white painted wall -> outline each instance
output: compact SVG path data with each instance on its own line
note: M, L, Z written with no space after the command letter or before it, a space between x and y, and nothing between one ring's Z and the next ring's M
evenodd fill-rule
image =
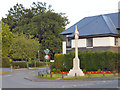
M86 39L78 39L78 47L86 47ZM71 47L74 48L75 48L75 40L71 40L72 44L71 42Z
M104 46L115 46L115 38L113 37L100 37L98 38L93 38L93 47Z
M115 38L113 37L100 37L98 38L93 38L93 47L106 46L115 46ZM79 39L78 42L78 47L86 47L86 39ZM73 40L75 39L71 40L71 47L74 48L75 48L75 40ZM120 37L119 39L119 47L120 45Z
M63 50L63 54L66 54L66 41L63 41L63 45L62 43L63 47L62 48Z

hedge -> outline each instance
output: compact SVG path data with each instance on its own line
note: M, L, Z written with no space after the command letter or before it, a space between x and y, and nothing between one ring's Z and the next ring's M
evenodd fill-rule
M92 71L100 69L103 70L114 70L118 69L119 66L117 65L120 65L118 61L119 59L120 61L120 53L109 51L102 51L96 52L90 51L87 51L83 52L79 52L78 56L80 60L80 67L81 69L90 70L94 70ZM68 53L63 55L64 54L55 54L54 61L55 59L55 68L57 69L64 70L62 69L67 70L68 70L72 69L74 54L75 54L73 50L72 52Z
M26 68L26 62L24 61L13 61L13 66L19 66L21 68ZM36 67L42 67L46 65L46 63L37 61L36 63ZM29 62L29 67L34 67L35 66L35 62L33 60L30 64ZM48 64L49 64L49 63L48 62Z
M13 67L18 66L21 68L26 68L26 62L24 61L13 61L13 65L12 63Z
M12 63L13 67L19 66L21 68L26 68L26 62L24 61L13 61ZM10 65L9 59L11 58L7 57L3 57L2 60L2 67L6 68L5 67L7 68L11 66ZM46 63L45 62L41 62L37 61L36 63L36 67L42 67L46 65ZM31 62L28 62L29 66L30 67L34 67L35 65L35 63L33 59ZM49 65L49 62L48 63Z

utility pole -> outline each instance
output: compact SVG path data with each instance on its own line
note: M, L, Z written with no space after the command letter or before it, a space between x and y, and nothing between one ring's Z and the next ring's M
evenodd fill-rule
M40 63L40 58L39 51L38 49L38 59Z

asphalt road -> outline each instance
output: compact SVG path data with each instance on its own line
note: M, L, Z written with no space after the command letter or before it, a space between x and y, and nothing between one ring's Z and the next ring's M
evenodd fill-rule
M37 69L39 70L34 70L22 71L18 71L16 70L12 73L2 75L2 88L118 88L118 80L104 80L100 81L102 80L92 81L69 81L69 80L64 82L60 81L56 82L40 82L32 81L24 79L24 78L29 77L33 77L37 76L38 71L40 71L40 69ZM46 68L41 68L41 69L45 69Z

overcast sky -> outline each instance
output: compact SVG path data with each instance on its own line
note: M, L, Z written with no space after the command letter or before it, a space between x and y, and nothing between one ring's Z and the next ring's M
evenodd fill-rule
M0 20L3 16L4 18L6 13L7 14L9 9L11 8L9 7L13 7L13 5L17 4L15 3L23 4L24 7L29 8L33 1L34 2L38 2L36 1L42 2L46 2L49 6L49 4L52 5L52 9L54 9L54 11L58 13L63 12L61 13L66 13L66 17L67 15L70 22L70 24L65 27L67 28L74 24L80 20L85 17L92 16L96 15L109 13L113 13L118 11L118 4L119 0L2 0L0 4Z

